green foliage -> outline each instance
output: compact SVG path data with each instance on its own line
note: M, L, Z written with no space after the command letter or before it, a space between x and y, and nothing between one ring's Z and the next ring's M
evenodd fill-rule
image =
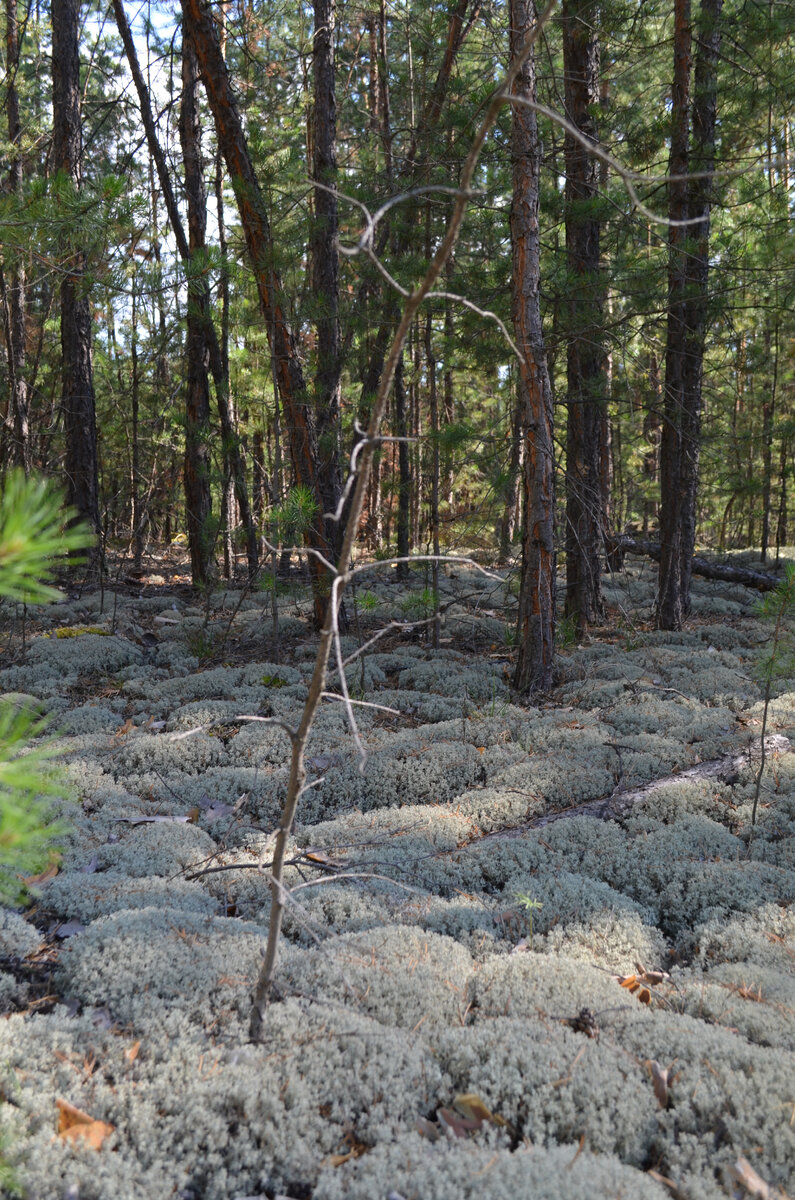
M88 540L84 530L76 525L64 530L62 502L58 494L42 480L26 479L22 472L14 471L7 475L0 498L0 596L29 604L42 604L58 598L60 594L50 581L55 568L68 552L85 546Z
M533 913L543 908L543 903L527 894L522 892L517 892L515 895L516 900L526 912L529 930L530 947L533 948Z
M786 563L784 577L777 587L763 599L759 607L761 614L774 621L774 629L769 650L759 663L759 672L765 684L763 717L761 733L762 752L756 783L752 812L751 825L755 825L765 765L765 754L764 741L766 733L773 684L776 678L791 674L795 665L795 650L791 620L795 610L795 563Z
M310 528L318 510L318 505L310 488L300 485L291 489L282 503L273 508L271 517L281 535L298 538Z
M62 795L65 789L48 768L52 750L44 744L30 750L29 743L44 732L45 721L39 714L6 700L0 707L0 902L17 901L22 893L19 876L37 871L44 863L60 827L50 821L47 796ZM0 596L29 603L44 603L59 596L51 581L53 569L66 552L85 546L88 539L85 530L77 525L63 531L63 511L58 494L42 481L27 478L17 470L7 476L0 501Z
M55 839L63 827L51 821L47 796L63 794L64 789L50 769L51 747L42 745L30 750L30 742L44 732L46 720L26 708L17 708L13 702L1 702L0 707L0 903L17 903L25 892L18 878L38 872L46 863Z

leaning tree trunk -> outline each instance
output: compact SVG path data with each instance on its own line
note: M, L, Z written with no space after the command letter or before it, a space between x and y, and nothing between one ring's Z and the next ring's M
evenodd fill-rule
M567 131L564 144L566 171L566 236L568 275L567 329L566 558L566 613L575 623L578 635L605 617L601 583L601 556L603 532L602 456L610 451L604 443L605 381L602 318L604 295L600 274L600 220L595 208L599 192L599 163L583 143ZM598 137L594 114L599 101L599 44L591 25L591 0L567 0L563 7L562 18L566 117L583 136L596 145Z
M195 45L208 101L213 115L219 147L224 157L236 199L244 235L253 268L271 351L275 361L275 377L288 431L291 456L296 480L315 500L316 514L307 532L308 545L328 560L334 554L324 530L324 490L321 486L316 427L293 334L286 316L286 301L280 276L274 266L274 244L265 202L254 170L218 38L215 22L205 0L182 0L183 22ZM327 571L315 553L310 555L316 622L322 623L326 608L328 589Z
M246 536L249 578L255 580L258 570L258 550L256 528L251 513L245 477L245 468L231 411L228 393L228 375L212 318L208 283L205 277L201 282L194 280L194 296L197 314L201 314L218 409L222 436L233 474L236 495ZM113 0L114 13L138 96L142 120L151 156L157 172L179 256L190 274L190 252L164 154L157 137L149 95L138 61L136 48L121 0Z
M185 462L184 478L188 540L191 562L192 581L196 587L206 585L212 576L213 547L211 525L209 358L200 304L196 294L196 281L189 273L188 284L186 355ZM197 253L205 250L206 216L206 195L204 183L198 99L199 78L197 58L189 37L184 35L182 50L182 97L179 125L185 176L190 260L195 270Z
M555 609L554 482L553 410L551 386L547 367L540 308L539 182L541 159L541 144L536 115L530 108L514 102L512 120L513 197L510 217L513 261L512 294L515 338L522 357L518 375L518 401L524 446L522 559L517 638L519 650L514 683L519 692L550 690L553 680ZM533 0L510 0L510 44L512 58L527 39L535 22ZM518 100L536 101L535 53L526 58L512 89Z
M20 255L13 263L7 290L7 344L10 392L10 413L13 431L13 456L15 463L28 473L31 465L31 454L29 424L29 403L26 376L26 280L24 264ZM11 151L8 179L9 193L20 196L22 188L22 130L16 81L19 64L19 40L17 10L17 0L6 0L6 106L8 125L8 139Z
M91 317L88 292L85 278L86 256L82 248L70 245L63 267L61 292L62 403L66 446L65 461L68 502L97 537L83 557L89 578L98 578L101 568L101 560L97 436L91 352ZM81 179L82 140L79 69L79 0L62 0L52 6L53 120L52 163L55 170L63 171L78 192Z
M660 530L662 551L658 590L657 619L660 629L680 630L690 607L691 564L695 545L697 484L701 434L702 381L708 298L710 204L714 166L717 61L720 37L718 27L723 0L702 0L692 104L692 151L689 147L692 31L689 0L675 0L675 52L669 194L669 215L673 221L690 220L688 226L671 225L669 237L669 292L664 409L660 462L661 490ZM676 178L692 172L692 178Z

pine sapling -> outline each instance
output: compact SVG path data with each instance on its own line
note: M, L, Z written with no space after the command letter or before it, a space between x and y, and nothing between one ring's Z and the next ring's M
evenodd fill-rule
M761 756L756 781L751 824L755 826L758 805L766 762L766 747L765 742L773 682L792 671L794 657L790 619L795 612L795 563L787 563L783 578L775 589L766 596L760 605L760 612L775 622L769 651L760 664L760 674L765 684L763 715L761 735Z

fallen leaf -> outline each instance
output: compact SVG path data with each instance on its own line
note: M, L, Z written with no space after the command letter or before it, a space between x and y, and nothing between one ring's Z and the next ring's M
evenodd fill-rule
M415 1122L415 1130L422 1136L433 1142L438 1140L441 1135L440 1129L438 1125L424 1117L420 1117Z
M103 1142L114 1130L113 1126L104 1122L94 1119L89 1115L62 1099L57 1099L56 1104L59 1110L58 1136L75 1142L83 1141L96 1150L101 1149Z
M668 1108L669 1096L670 1068L666 1069L662 1067L660 1063L655 1060L646 1060L645 1064L651 1075L655 1095L661 1108Z
M485 1121L500 1126L505 1126L506 1122L502 1117L491 1113L484 1101L475 1093L458 1093L453 1100L454 1106L464 1117L475 1120Z
M463 1118L448 1108L438 1108L437 1117L442 1127L447 1129L459 1138L464 1138L482 1128L483 1121L479 1119Z
M36 875L26 877L22 877L22 882L28 886L34 886L48 881L56 877L59 873L59 866L57 862L53 862L42 872Z
M732 1173L735 1179L754 1200L787 1200L786 1193L770 1185L756 1172L747 1159L741 1156L732 1168Z
M141 1044L140 1040L138 1040L124 1052L124 1056L129 1063L133 1063L138 1056Z

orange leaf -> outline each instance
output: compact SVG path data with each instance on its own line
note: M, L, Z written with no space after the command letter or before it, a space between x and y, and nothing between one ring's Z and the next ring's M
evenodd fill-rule
M34 886L49 881L58 875L59 871L59 866L57 862L53 862L40 874L27 877L23 877L22 881L29 886Z
M638 993L637 997L640 1002L647 1005L651 1003L651 993L649 989L644 987Z
M141 1042L138 1040L124 1052L124 1056L129 1063L133 1063L136 1059L139 1053Z
M65 1100L57 1099L56 1104L59 1110L58 1136L75 1142L79 1140L85 1142L94 1149L100 1150L105 1139L115 1130L113 1126L104 1122L94 1119Z
M481 1121L487 1121L495 1125L504 1126L505 1122L503 1118L492 1113L481 1098L476 1093L458 1093L453 1100L454 1106L466 1119Z

